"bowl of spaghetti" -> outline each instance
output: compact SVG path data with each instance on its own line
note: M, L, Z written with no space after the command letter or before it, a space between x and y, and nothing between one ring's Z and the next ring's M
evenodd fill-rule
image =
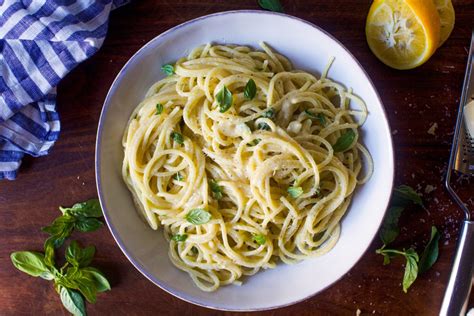
M122 251L142 274L164 290L188 302L220 310L251 311L277 308L298 302L321 291L341 278L361 257L368 248L380 225L390 198L394 172L391 134L382 103L370 79L356 59L336 40L319 28L303 20L282 14L258 11L233 11L214 14L186 22L154 38L136 53L119 73L106 98L99 123L96 148L96 177L99 196L109 228Z

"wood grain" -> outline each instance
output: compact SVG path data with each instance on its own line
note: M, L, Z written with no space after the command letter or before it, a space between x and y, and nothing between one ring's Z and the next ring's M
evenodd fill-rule
M382 266L382 258L373 252L381 243L376 239L358 264L343 278L327 290L299 304L260 314L269 315L354 315L359 308L363 314L405 315L434 315L438 313L450 270L456 243L461 214L449 197L442 184L446 168L465 67L470 36L474 18L474 0L453 1L456 12L456 26L450 38L425 65L410 71L396 71L385 66L377 60L369 50L365 40L364 27L370 1L332 1L288 0L283 2L287 13L307 20L325 29L339 40L353 53L370 75L383 99L393 132L396 151L396 184L409 184L424 192L427 185L436 186L434 191L424 195L426 209L411 208L402 216L401 223L403 227L397 246L402 247L417 246L419 250L429 238L430 225L436 225L442 232L440 256L434 268L417 280L407 295L400 290L404 264L400 259L387 266ZM38 230L58 215L57 206L68 205L96 196L94 173L94 147L97 124L102 104L109 86L125 62L145 43L167 29L185 21L214 12L239 9L259 9L255 1L204 1L180 0L168 1L138 0L117 10L111 14L108 36L102 48L94 57L80 65L65 78L58 87L58 105L62 126L61 137L48 156L34 159L25 157L18 179L12 182L0 181L0 315L23 315L66 314L51 284L43 280L29 277L15 270L10 263L9 254L17 250L41 250L45 235ZM113 291L100 295L97 304L88 306L89 315L217 315L222 313L194 306L171 296L152 284L133 268L116 245L108 230L104 228L97 232L80 236L81 242L95 244L98 250L95 262L112 279ZM435 121L439 126L435 137L426 132Z

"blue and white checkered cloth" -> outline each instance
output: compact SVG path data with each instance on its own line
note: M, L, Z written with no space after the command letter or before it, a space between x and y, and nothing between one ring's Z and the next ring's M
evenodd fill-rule
M46 155L59 136L60 128L59 116L56 110L56 87L61 79L78 64L96 53L102 44L107 32L109 14L111 10L129 1L127 0L0 0L0 179L15 179L23 157L26 153L34 157Z

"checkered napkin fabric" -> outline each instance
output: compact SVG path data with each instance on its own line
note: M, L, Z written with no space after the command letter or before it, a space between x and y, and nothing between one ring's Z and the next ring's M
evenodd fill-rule
M96 53L102 44L107 32L109 14L111 10L128 2L128 0L0 0L0 179L15 179L23 157L26 153L34 157L46 155L58 138L60 130L60 122L56 107L56 87L61 79L78 64Z

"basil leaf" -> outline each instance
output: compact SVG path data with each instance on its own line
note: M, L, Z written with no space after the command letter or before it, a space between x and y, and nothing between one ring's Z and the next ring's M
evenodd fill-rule
M76 267L70 267L67 271L65 277L66 284L75 289L79 290L89 303L95 303L96 299L97 290L94 277L90 274L84 273Z
M53 280L54 276L48 267L45 262L45 258L43 254L37 252L25 251L21 251L17 252L13 252L10 256L12 263L14 267L23 272L29 275L36 277L40 277L47 280Z
M399 234L398 222L402 212L405 209L402 207L390 207L387 212L387 214L382 224L379 234L380 238L385 245L387 245L394 241Z
M55 254L55 245L58 240L60 240L64 243L64 239L56 239L56 237L55 236L51 236L46 240L44 244L45 258L45 263L49 266L53 268L55 264L54 260Z
M60 298L63 305L69 312L75 316L86 316L86 310L84 300L81 294L76 291L67 288L63 286L60 286Z
M95 218L93 218L79 217L74 226L77 230L84 232L91 232L96 230L102 227L103 223L99 220Z
M271 108L269 109L263 113L262 117L266 118L273 119L275 115L275 112L273 108Z
M48 266L53 267L55 266L54 259L55 255L53 250L62 246L66 238L69 237L73 229L76 218L67 211L64 211L62 216L56 218L50 226L44 227L43 226L42 230L52 235L46 240L44 244L45 258L45 262Z
M87 246L89 247L82 248L81 256L77 259L78 262L80 267L84 267L89 265L94 257L95 253L95 247L93 246Z
M155 115L160 115L163 111L163 105L161 103L157 103L156 106L156 111Z
M217 93L216 98L217 102L219 106L219 112L224 113L231 107L233 102L233 98L232 93L228 90L226 86L225 86Z
M406 262L405 271L403 279L403 284L402 282L404 292L407 293L408 288L411 286L416 279L418 274L418 267L417 263L419 259L417 254L414 250L410 248L405 252Z
M438 245L440 235L436 227L432 225L431 232L431 237L422 254L418 265L419 273L421 274L425 272L431 268L436 261L438 257L439 252Z
M78 267L74 267L74 266L68 268L65 275L64 276L65 279L71 281L71 282L75 280L80 278L82 275L82 273Z
M176 132L171 132L171 138L177 143L181 145L184 143L184 139L182 135L180 133Z
M392 205L402 206L406 206L412 203L416 204L423 207L423 203L421 197L414 189L409 186L405 185L400 185L398 188L394 189L394 190L391 202Z
M213 197L218 200L222 199L223 195L223 191L222 187L218 185L218 184L215 180L211 180L210 183L210 187L213 194Z
M255 97L257 89L255 82L253 79L249 79L244 89L244 96L247 100L251 100Z
M187 221L195 225L199 225L204 224L210 221L211 217L212 217L210 213L204 209L192 209L185 217Z
M261 8L271 11L278 12L285 12L283 11L283 7L281 4L279 0L258 0L258 3Z
M179 181L183 181L184 179L184 178L180 173L179 171L178 173L176 173L173 177L173 179Z
M61 231L58 232L52 235L46 240L45 245L45 251L48 245L54 248L58 248L62 246L66 238L70 236L71 233L74 226L74 222L72 222L65 225L63 226Z
M170 64L166 64L161 67L161 71L167 75L167 76L171 76L171 75L175 74L174 66Z
M60 207L61 210L67 214L69 213L75 216L96 217L102 217L103 213L98 199L92 199L85 202L78 203L74 204L71 208L64 208Z
M266 239L265 235L261 234L255 234L257 235L253 235L253 239L256 243L260 245L264 245L266 243Z
M89 303L95 303L96 301L97 290L95 286L94 280L89 279L84 277L76 281L78 286L78 290L81 292Z
M186 234L175 234L177 235L173 235L171 239L174 241L179 242L183 242L187 239L188 235Z
M80 256L81 250L77 242L78 241L72 241L69 245L66 250L65 256L66 260L74 266L79 266L78 260L75 258Z
M62 286L72 289L77 289L77 287L74 280L70 279L64 275L62 274L60 274L56 280L55 278L55 288L58 293L60 289L57 287Z
M94 256L95 252L95 246L89 246L82 249L76 241L72 241L66 250L65 256L67 261L76 267L84 267L90 264Z
M95 286L97 290L97 292L105 292L103 291L111 290L111 287L109 282L103 273L99 270L95 268L91 267L86 267L81 269L81 272L95 281Z
M59 217L55 219L51 225L41 228L41 230L52 235L59 235L63 234L64 231L72 229L75 218L69 214L64 215L60 216Z
M345 151L350 148L354 141L356 136L355 132L351 129L349 129L337 139L336 143L332 146L334 151L337 152L341 152Z
M301 187L297 187L291 186L287 189L287 191L292 198L296 198L303 194L303 189Z
M259 122L261 123L258 123L257 127L258 129L263 130L270 131L271 129L271 127L267 124L263 122Z

